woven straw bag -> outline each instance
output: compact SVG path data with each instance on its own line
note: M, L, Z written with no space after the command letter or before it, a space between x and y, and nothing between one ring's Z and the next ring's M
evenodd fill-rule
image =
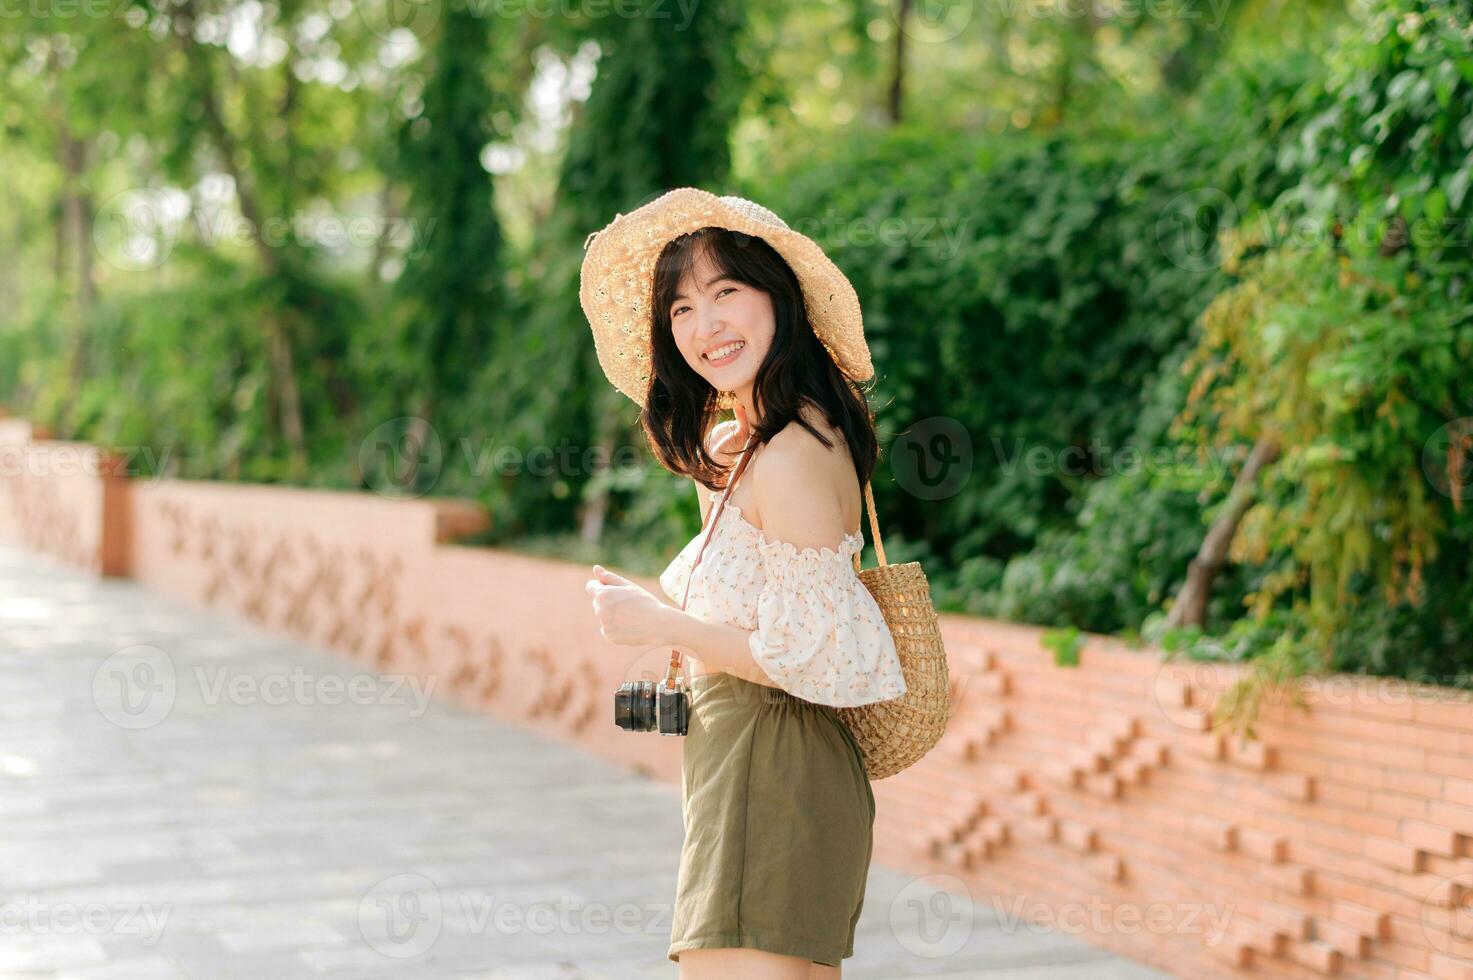
M923 757L939 741L951 716L948 663L926 577L918 561L892 565L885 559L870 483L866 482L865 499L878 565L862 570L859 551L853 557L856 574L876 601L893 636L907 689L901 697L866 705L837 709L863 751L867 774L872 781L899 773Z
M919 563L889 564L885 558L870 484L866 482L865 499L879 565L862 570L859 552L852 557L858 578L874 598L894 640L907 690L900 697L861 706L835 709L852 733L863 754L867 776L872 781L899 773L923 757L939 741L951 716L948 663L926 577ZM750 459L755 443L749 441L711 518L707 534L693 564L680 608L684 609L689 596L691 579L730 495ZM680 652L673 652L667 681L672 683L680 668Z

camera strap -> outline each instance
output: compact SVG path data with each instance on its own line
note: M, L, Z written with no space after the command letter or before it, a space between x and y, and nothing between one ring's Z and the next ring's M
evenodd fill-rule
M706 530L705 537L693 563L681 603L681 610L685 610L695 569L699 564L702 556L711 539L718 519L755 449L755 434L752 434L730 478L717 506L712 508L709 526ZM681 652L673 648L665 682L667 689L673 689L681 666Z

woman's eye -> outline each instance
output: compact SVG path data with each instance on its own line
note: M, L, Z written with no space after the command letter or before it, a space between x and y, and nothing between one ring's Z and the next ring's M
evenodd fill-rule
M725 287L717 292L716 298L720 298L725 293L729 291L735 291L736 287ZM686 305L672 310L671 315L672 319L688 308Z

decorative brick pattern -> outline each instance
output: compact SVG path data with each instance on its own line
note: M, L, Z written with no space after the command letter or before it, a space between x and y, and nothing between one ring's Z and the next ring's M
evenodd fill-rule
M1213 711L1239 674L1235 665L1177 664L1110 638L1087 635L1076 666L1059 667L1033 627L946 615L941 624L952 663L953 722L936 750L905 773L877 783L876 861L920 875L940 872L961 878L977 901L1022 899L1060 913L1084 912L1089 941L1171 972L1195 978L1332 976L1392 980L1473 977L1473 702L1456 692L1373 678L1338 676L1306 680L1303 707L1271 696L1250 742L1217 727ZM612 760L679 782L681 740L622 732L612 725L612 693L624 681L662 677L669 650L616 648L602 641L582 587L587 567L446 542L449 529L472 529L478 521L465 504L186 481L115 487L101 527L78 524L105 491L81 483L59 488L11 480L0 494L0 533L16 537L18 512L51 528L23 539L42 550L86 558L124 539L123 569L156 589L223 609L362 659L384 671L413 672L433 682L432 692L571 741ZM47 513L45 499L73 501Z

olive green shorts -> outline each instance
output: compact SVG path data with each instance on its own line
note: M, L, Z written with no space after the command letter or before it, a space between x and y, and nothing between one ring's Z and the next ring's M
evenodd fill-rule
M678 962L680 950L747 947L834 965L853 954L853 939L862 907L872 849L875 803L859 746L834 707L808 702L785 691L719 672L698 675L692 683L688 726L683 745L682 784L685 828L668 958Z

